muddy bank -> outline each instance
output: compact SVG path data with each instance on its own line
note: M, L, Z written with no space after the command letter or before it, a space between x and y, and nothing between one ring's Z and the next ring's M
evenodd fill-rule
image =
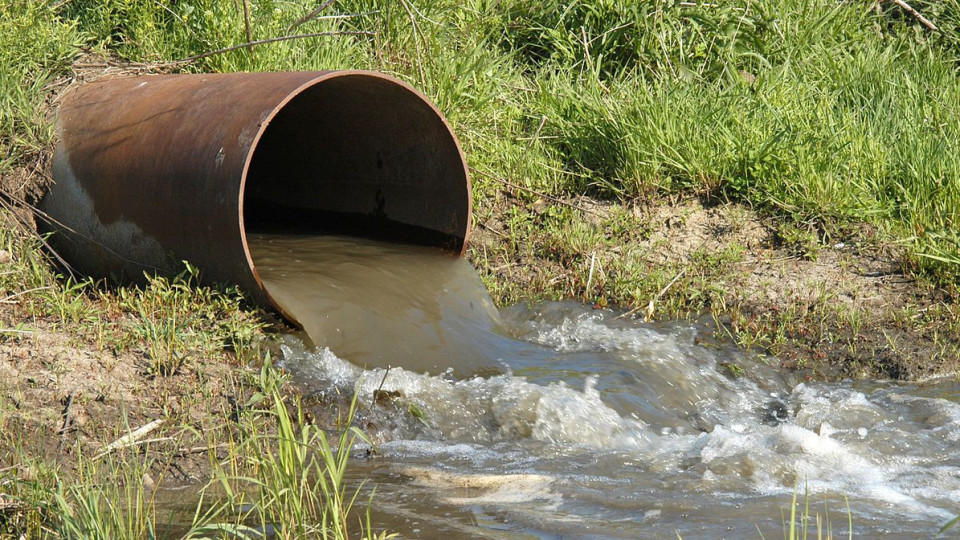
M715 326L716 334L806 377L826 380L870 378L916 380L955 373L960 359L960 310L956 306L957 288L938 287L921 277L905 274L901 252L870 225L849 226L829 234L784 223L739 204L705 204L696 197L666 197L622 204L579 198L563 202L505 188L497 199L480 203L470 256L500 303L507 304L539 298L578 298L596 305L629 311L634 317L660 321L675 318L706 320Z
M105 457L116 452L140 451L156 458L155 476L179 483L206 481L209 476L209 461L204 434L212 434L223 427L252 391L251 385L244 380L243 369L227 355L201 359L168 376L153 375L144 356L135 352L117 354L109 350L102 350L65 328L59 328L45 321L34 321L24 333L13 336L6 334L0 350L0 427L5 437L0 449L0 469L6 470L11 478L30 478L36 471L26 457L48 463L55 463L65 471L71 470L78 457ZM124 439L132 432L140 433L137 437Z

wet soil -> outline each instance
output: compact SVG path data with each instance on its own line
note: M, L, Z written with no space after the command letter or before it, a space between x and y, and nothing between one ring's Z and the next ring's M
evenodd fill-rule
M598 302L598 307L612 305L652 319L686 318L713 321L718 335L727 337L806 377L826 380L867 378L917 380L956 373L960 365L960 312L956 287L939 287L922 278L904 272L903 255L872 226L859 225L825 238L815 232L799 231L737 203L709 204L694 196L665 197L626 205L582 198L568 201L601 237L614 240L590 245L581 257L555 257L555 249L526 249L512 244L510 216L518 206L533 208L558 205L544 198L522 202L506 193L481 210L470 253L488 283L508 279L516 289L552 298L551 283L571 284L565 294ZM605 280L599 269L628 267L645 275L660 273L675 277L666 287L634 295L603 289ZM601 285L585 292L582 275L586 265L596 266L593 282ZM522 241L527 245L549 245L557 240L536 234ZM669 307L649 312L652 301ZM704 288L709 289L709 300L702 301Z

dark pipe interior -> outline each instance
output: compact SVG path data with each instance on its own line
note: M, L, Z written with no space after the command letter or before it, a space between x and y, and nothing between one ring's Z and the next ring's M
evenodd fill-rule
M352 74L328 78L300 92L276 114L258 142L249 167L244 196L244 224L247 231L284 230L358 235L393 241L441 246L458 252L463 248L469 216L469 193L464 165L456 142L441 116L417 94L395 82L364 74Z

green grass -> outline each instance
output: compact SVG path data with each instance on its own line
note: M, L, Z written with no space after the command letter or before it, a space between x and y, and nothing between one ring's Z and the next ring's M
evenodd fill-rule
M863 3L814 0L738 1L717 6L677 1L551 1L341 0L317 18L294 26L316 3L252 0L249 22L253 39L322 32L367 32L289 40L212 56L178 67L186 71L368 68L388 71L423 89L452 120L475 170L563 197L579 194L630 201L677 191L742 202L813 230L821 243L842 237L848 224L869 221L906 248L903 266L946 282L958 276L960 197L960 85L957 78L957 1L920 4L942 23L940 32L929 32L892 4L879 11ZM2 134L7 163L21 161L50 140L49 125L36 116L42 87L52 75L65 72L79 42L122 61L159 62L181 59L247 41L242 2L186 1L169 4L148 0L76 2L17 2L5 8L5 30ZM503 185L476 174L478 208Z
M74 21L60 19L46 3L33 0L10 0L0 5L0 171L30 161L48 145L52 138L52 127L45 115L47 108L43 105L46 94L45 88L54 77L67 71L73 58L85 40Z
M11 320L0 323L0 339L14 339L36 327L66 331L75 339L118 354L134 350L142 355L146 371L153 375L173 375L185 363L194 358L211 357L224 350L231 351L242 362L256 360L260 358L264 324L258 314L245 306L242 294L235 289L218 289L197 286L197 270L188 264L180 275L172 278L148 277L145 286L108 287L88 279L80 281L61 275L47 261L41 240L14 227L12 215L0 210L0 217L7 225L0 228L0 249L9 254L10 259L0 272L0 299L11 306L6 315Z
M798 512L800 505L797 500L797 489L795 488L790 505L789 518L785 512L783 516L783 530L784 540L807 540L810 536L812 522L816 531L816 539L821 540L831 540L835 538L828 508L824 499L824 511L822 515L817 511L811 514L809 495L805 489L802 510ZM854 532L853 523L853 517L848 502L844 497L846 505L847 539L852 540Z

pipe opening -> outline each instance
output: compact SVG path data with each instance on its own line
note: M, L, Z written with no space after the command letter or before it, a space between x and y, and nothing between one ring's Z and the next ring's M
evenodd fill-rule
M246 232L335 233L414 244L439 246L460 253L465 246L470 210L470 195L464 161L457 142L442 116L427 100L407 85L372 73L347 73L328 74L302 89L277 111L252 151L243 196L243 219Z

